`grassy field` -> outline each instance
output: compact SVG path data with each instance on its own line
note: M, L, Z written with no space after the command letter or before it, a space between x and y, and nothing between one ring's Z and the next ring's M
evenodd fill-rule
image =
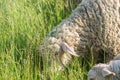
M53 73L49 71L48 67L49 65L42 62L39 51L38 50L39 46L43 41L43 40L52 29L52 28L58 24L65 18L69 16L69 15L75 7L75 5L71 6L70 6L65 2L62 0L0 0L0 80L86 80L86 74L89 68L89 67L93 64L88 62L88 64L85 63L85 60L78 58L75 59L72 63L69 68L62 72Z

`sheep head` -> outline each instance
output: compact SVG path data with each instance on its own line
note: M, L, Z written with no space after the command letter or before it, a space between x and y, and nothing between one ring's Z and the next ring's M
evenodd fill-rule
M53 54L53 56L56 56L57 57L57 61L58 61L60 66L59 65L60 69L59 67L59 70L64 69L60 67L64 67L67 67L72 57L71 56L71 55L79 57L80 56L76 54L73 48L69 46L66 42L62 42L62 41L53 37L49 38L49 39L48 43L49 41L49 46L48 46L51 50ZM53 67L53 64L52 65Z
M105 80L110 78L116 75L115 74L115 73L111 71L107 68L109 66L105 64L99 64L95 66L88 72L88 80Z

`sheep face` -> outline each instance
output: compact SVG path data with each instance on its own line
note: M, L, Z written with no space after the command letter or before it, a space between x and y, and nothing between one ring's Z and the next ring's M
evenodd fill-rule
M110 80L110 78L112 78L115 74L115 73L110 71L110 70L107 69L107 65L100 64L98 65L93 67L88 73L88 80Z
M58 70L59 68L59 70L63 68L60 67L64 67L68 66L68 65L71 60L71 55L76 56L80 56L78 55L74 52L74 50L65 42L63 42L59 39L54 38L56 37L50 37L48 41L49 43L49 45L48 45L50 52L51 50L53 54L53 58L55 55L57 58L58 59L53 60L52 62L53 63L53 61L55 62L55 60L57 60L57 62L59 66ZM51 63L52 67L54 64L52 64Z

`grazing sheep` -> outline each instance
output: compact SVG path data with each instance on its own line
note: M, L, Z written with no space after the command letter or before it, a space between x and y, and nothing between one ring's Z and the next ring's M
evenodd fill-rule
M60 24L53 29L47 38L48 47L52 50L49 51L54 51L51 53L55 54L54 53L59 55L60 62L65 66L68 65L71 59L71 55L76 56L83 57L91 55L90 52L90 50L92 50L95 62L101 62L101 59L103 62L103 57L105 54L105 60L107 61L113 58L116 54L120 53L120 0L82 0L82 1L69 17L61 22ZM66 56L69 55L70 57ZM103 53L104 50L104 55Z
M107 64L98 64L92 67L93 68L89 70L91 71L88 72L88 80L120 80L120 60L115 60L111 61Z

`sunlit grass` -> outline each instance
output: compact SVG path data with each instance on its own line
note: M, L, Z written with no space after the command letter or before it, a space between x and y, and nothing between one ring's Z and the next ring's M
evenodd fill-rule
M48 34L52 29L52 28L58 24L65 18L69 16L69 15L75 7L71 7L63 0L0 0L0 80L86 80L86 75L87 69L86 71L87 66L83 66L86 65L82 62L82 58L81 60L77 60L79 59L74 60L70 66L70 68L63 72L57 73L51 73L48 69L47 67L49 66L48 63L41 65L41 59L42 59L39 52L38 51L39 45L43 42L45 42L43 40ZM42 65L42 69L41 67Z

